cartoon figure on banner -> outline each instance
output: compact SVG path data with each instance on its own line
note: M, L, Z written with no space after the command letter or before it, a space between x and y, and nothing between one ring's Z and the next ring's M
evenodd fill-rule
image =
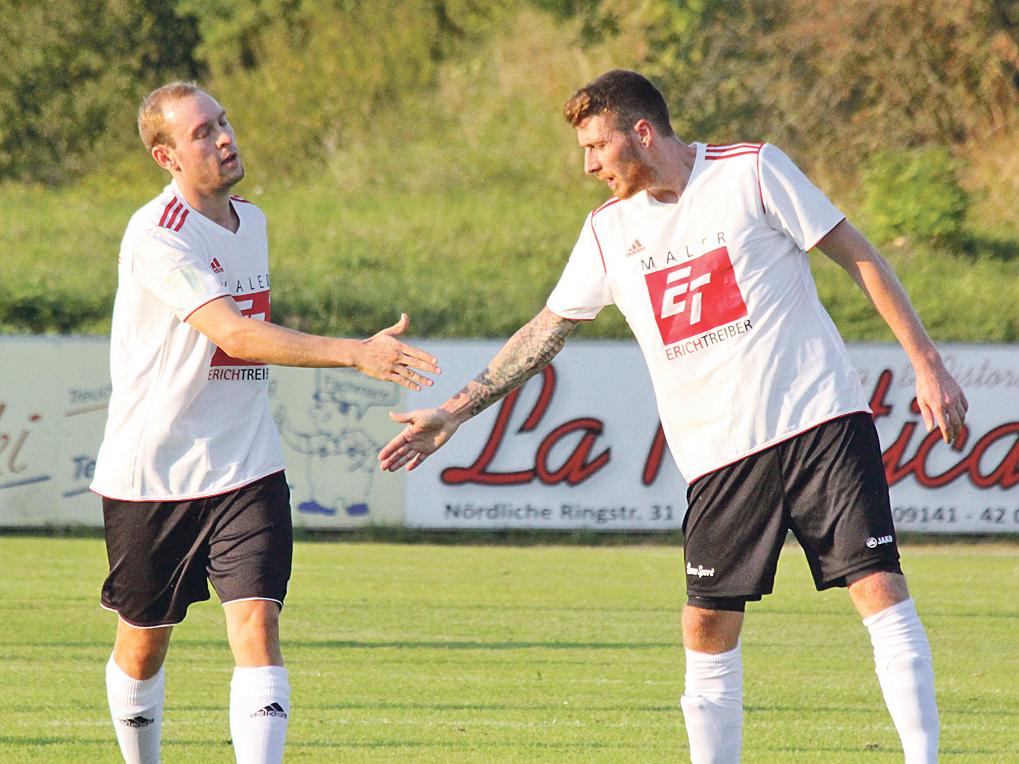
M295 420L282 402L275 402L274 417L284 444L302 458L292 465L295 472L300 471L304 479L302 485L292 485L294 505L299 512L332 516L342 513L352 516L363 516L369 513L368 499L376 470L375 456L382 444L372 439L361 421L369 408L380 406L390 407L399 403L399 393L341 370L319 369L315 371L315 386L304 423ZM276 398L276 386L273 382L270 393Z

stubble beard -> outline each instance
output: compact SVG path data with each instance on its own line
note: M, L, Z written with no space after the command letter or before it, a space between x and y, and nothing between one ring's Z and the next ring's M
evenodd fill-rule
M624 181L614 194L621 199L627 199L652 186L656 179L657 175L653 167L643 159L634 144L634 139L630 136L625 154L620 157L620 161L625 164L627 171Z

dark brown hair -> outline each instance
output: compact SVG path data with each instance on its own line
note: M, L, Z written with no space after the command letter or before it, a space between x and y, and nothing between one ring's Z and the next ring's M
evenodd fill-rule
M629 130L639 119L647 119L662 135L673 136L667 105L661 93L647 78L636 72L617 69L606 72L580 89L566 102L563 113L567 121L576 128L589 117L604 113L614 116L616 129Z

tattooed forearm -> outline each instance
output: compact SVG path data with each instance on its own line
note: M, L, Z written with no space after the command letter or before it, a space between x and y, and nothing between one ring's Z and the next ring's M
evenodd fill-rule
M545 308L533 319L514 334L497 354L486 369L448 402L447 409L457 412L465 412L471 417L479 413L521 385L547 365L563 347L567 338L577 325L578 321L560 317Z

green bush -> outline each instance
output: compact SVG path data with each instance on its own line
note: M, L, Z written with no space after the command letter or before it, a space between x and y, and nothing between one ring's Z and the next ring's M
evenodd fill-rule
M882 242L904 236L917 242L934 243L958 238L964 227L969 198L956 177L952 154L944 147L879 153L870 159L863 172L864 201L862 211L870 234Z
M178 15L172 0L55 0L43 3L20 0L0 0L0 47L5 60L0 77L0 177L57 185L103 165L128 147L138 146L133 117L141 98L164 80L196 77L201 69L193 54L199 39L194 18Z

